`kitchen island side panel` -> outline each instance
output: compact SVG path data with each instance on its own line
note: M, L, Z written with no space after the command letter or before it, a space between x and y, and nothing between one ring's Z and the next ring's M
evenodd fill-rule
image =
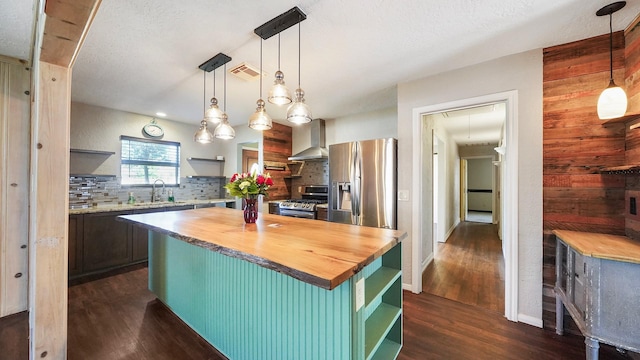
M330 291L303 282L282 274L239 259L226 256L150 230L149 289L177 315L205 339L230 359L348 359L352 357L352 331L353 285L351 279Z

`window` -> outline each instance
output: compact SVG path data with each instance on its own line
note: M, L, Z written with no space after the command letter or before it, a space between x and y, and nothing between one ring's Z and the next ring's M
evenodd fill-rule
M164 181L166 185L175 185L179 184L180 171L180 142L163 141L130 137L124 135L120 137L121 143L121 176L123 185L143 185L152 184L155 180L160 179Z

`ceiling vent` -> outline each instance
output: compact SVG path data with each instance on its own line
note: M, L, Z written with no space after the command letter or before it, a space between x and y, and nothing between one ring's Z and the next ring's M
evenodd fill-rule
M229 73L247 81L251 81L259 79L259 74L260 72L258 68L245 62L244 62L230 69ZM264 77L264 71L263 74Z

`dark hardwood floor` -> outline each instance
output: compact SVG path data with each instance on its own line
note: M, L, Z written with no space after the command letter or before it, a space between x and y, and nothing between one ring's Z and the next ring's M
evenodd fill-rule
M107 278L69 287L69 298L68 360L170 359L222 359L213 348L179 320L147 290L147 269L143 268ZM584 346L582 336L558 336L551 332L522 324L510 322L495 312L449 300L426 293L418 295L404 291L404 346L398 358L402 360L416 359L584 359ZM18 360L27 359L28 337L27 312L15 316L0 319L0 360ZM601 359L625 359L610 347L604 346L601 350Z
M445 243L437 243L437 251L433 261L423 273L423 291L435 295L467 304L480 307L504 314L504 261L501 248L502 244L497 235L497 225L475 222L461 222L452 233Z

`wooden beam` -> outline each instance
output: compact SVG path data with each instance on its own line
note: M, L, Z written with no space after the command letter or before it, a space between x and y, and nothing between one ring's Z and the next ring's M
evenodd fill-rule
M47 0L45 6L45 12L47 16L45 24L40 60L48 63L66 67L72 67L99 7L101 0Z
M99 6L101 0L47 0L43 9L39 9L32 89L33 94L31 140L31 188L29 230L30 251L29 256L29 299L30 359L66 359L67 349L67 292L68 270L68 191L71 85L71 69Z
M38 78L36 82L37 94L34 109L36 116L32 131L31 162L32 186L30 235L31 243L30 262L31 276L29 297L30 301L30 358L66 359L67 323L68 237L68 193L71 80L71 68L40 62Z

